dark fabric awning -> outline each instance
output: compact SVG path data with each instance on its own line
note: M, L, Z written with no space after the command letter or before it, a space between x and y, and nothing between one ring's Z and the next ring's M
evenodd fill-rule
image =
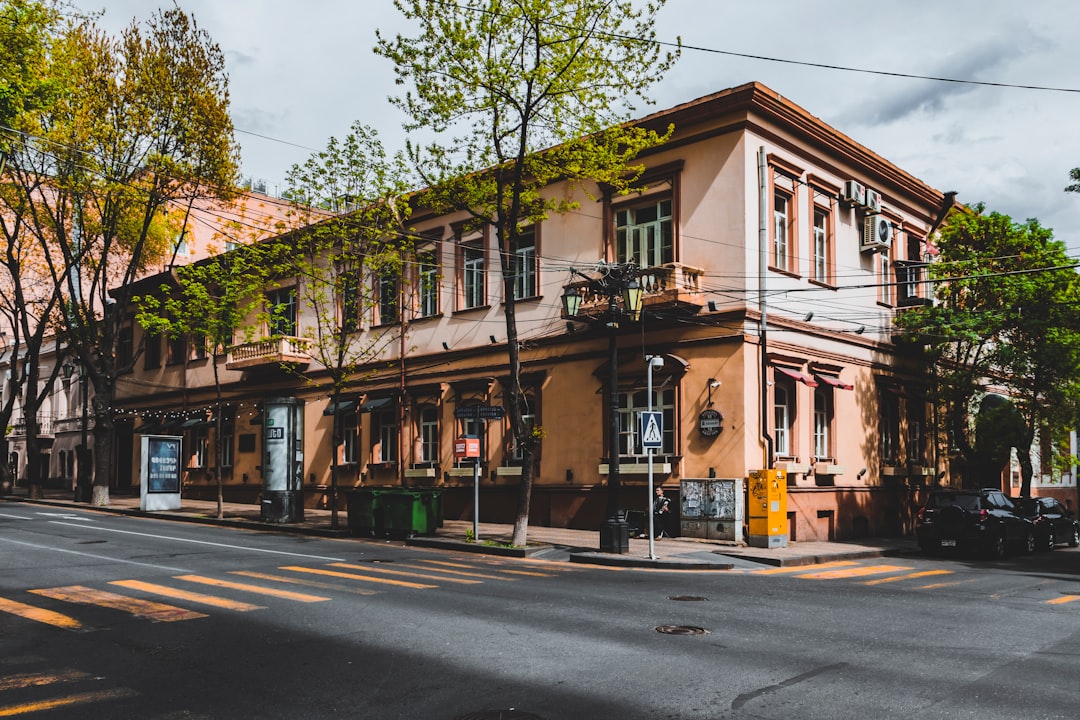
M816 379L828 385L838 389L849 390L853 390L853 385L842 382L838 377L822 373L815 373Z
M359 406L359 412L366 413L387 408L393 406L395 402L394 397L384 397L386 396L369 399Z
M778 366L774 366L774 370L790 377L798 381L803 383L809 387L817 387L818 383L812 376L794 369Z
M204 418L189 418L180 423L179 427L182 429L186 429L200 427L209 427L212 423Z
M355 411L358 404L358 398L341 398L336 403L331 401L323 411L323 416L332 416L336 414L343 414Z

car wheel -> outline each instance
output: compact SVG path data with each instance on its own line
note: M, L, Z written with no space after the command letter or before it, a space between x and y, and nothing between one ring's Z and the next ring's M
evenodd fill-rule
M1074 527L1071 537L1069 541L1069 546L1074 548L1080 545L1080 527Z
M1030 554L1034 552L1036 548L1036 544L1035 539L1033 532L1029 530L1026 534L1025 541L1024 549L1025 553Z
M1048 529L1046 544L1044 548L1046 551L1050 551L1054 550L1056 545L1056 541L1053 528L1052 527Z
M992 538L989 548L990 557L994 559L1003 559L1006 555L1006 538L1004 533L999 533Z

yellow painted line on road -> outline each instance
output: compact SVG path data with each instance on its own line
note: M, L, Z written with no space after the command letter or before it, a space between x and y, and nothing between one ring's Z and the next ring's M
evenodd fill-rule
M975 579L967 579L963 580L959 580L954 582L948 582L936 583L920 586L915 589L934 589L944 587L948 587L973 582Z
M867 585L875 585L914 579L925 577L951 574L954 572L950 570L938 569L940 570L931 570L915 572L906 574L866 581L862 584Z
M208 617L204 614L166 604L130 597L107 591L94 589L84 586L75 585L63 587L44 589L34 589L30 592L63 601L96 606L119 610L156 622L174 622Z
M555 574L551 573L546 573L518 570L505 569L499 571L503 573L524 576L537 577L555 577Z
M520 570L504 569L500 569L499 572L509 574L538 577L551 577L555 574ZM475 566L459 563L445 561L423 560L422 562L426 564L438 565L466 569L476 569Z
M111 581L109 584L159 595L173 599L187 601L204 604L220 608L243 612L264 609L266 607L190 591L134 580Z
M0 678L0 691L6 691L38 687L54 684L79 681L91 677L88 673L72 670L68 670L58 673L45 674L41 673L24 673Z
M327 601L331 598L270 588L195 575L182 575L175 578L185 581L258 594L266 595L278 598L308 603Z
M1061 597L1046 601L1047 604L1063 604L1072 602L1076 601L1080 601L1080 595L1064 595Z
M476 578L492 580L513 581L513 578L509 578L491 574L472 572L468 572L457 570L445 569L441 567L431 567L425 563L424 565L400 564L396 564L396 567L401 567L443 573L450 575L472 578ZM450 565L450 563L442 563L446 565ZM469 566L458 566L461 567L471 567Z
M364 588L348 587L340 585L272 574L250 571L231 571L232 574L272 581L298 585L326 590L333 590L368 596L378 594L377 591Z
M82 624L77 620L66 615L60 613L11 600L0 598L0 611L34 621L69 630L78 630L82 628Z
M796 566L787 566L771 568L753 571L752 574L759 575L769 575L791 573L800 573L812 570L850 566L856 565L856 561L833 561L824 563Z
M70 706L100 702L104 701L137 696L136 692L126 688L118 688L110 690L82 693L43 701L0 707L0 717L11 717L46 711Z
M358 565L346 563L331 563L331 567L340 567L346 569L352 569L391 575L408 577L452 583L463 584L482 584L481 580L473 580L442 575L432 575L420 572L409 572L388 568L381 565ZM396 567L414 568L420 570L429 570L437 572L447 572L437 569L418 566L396 564Z
M391 585L416 589L431 589L439 586L391 579L392 578L377 577L348 573L320 568L312 568L297 566L279 568L283 570L336 577L365 582ZM368 568L360 568L367 570Z
M830 570L805 574L800 574L795 577L802 579L825 580L844 579L863 576L908 570L911 569L906 566L884 565L871 565L840 569Z

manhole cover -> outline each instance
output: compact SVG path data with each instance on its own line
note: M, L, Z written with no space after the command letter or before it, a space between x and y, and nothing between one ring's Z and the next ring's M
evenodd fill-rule
M544 720L540 716L530 713L513 709L506 709L504 710L490 710L467 714L455 718L455 720Z
M710 633L707 629L695 626L669 625L656 626L656 631L664 634L679 635L700 635Z
M677 595L675 596L669 596L668 599L674 601L684 601L691 602L702 601L706 601L709 599L703 596L685 595Z

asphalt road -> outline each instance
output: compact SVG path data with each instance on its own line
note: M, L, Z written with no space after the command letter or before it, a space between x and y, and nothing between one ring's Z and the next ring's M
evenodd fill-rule
M0 502L0 717L145 719L252 718L350 718L438 720L504 718L556 720L884 719L995 718L1074 718L1080 715L1080 550L1065 549L996 563L967 558L880 558L801 568L769 568L744 564L731 571L693 572L622 569L458 554L377 541L328 540Z

